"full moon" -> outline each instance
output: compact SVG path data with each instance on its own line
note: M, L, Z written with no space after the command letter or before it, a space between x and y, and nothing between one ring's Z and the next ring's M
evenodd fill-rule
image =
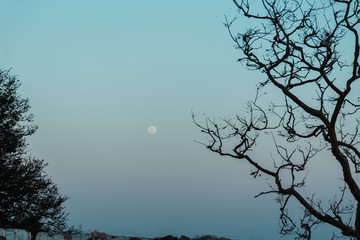
M154 126L149 126L147 130L149 134L153 135L156 134L157 130L158 129Z

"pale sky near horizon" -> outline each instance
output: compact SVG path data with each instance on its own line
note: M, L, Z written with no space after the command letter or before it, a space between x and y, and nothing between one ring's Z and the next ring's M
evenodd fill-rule
M62 193L71 198L66 202L70 224L83 225L84 230L96 230L115 235L157 237L170 234L191 236L209 234L236 239L280 239L278 224L278 207L272 195L254 199L255 194L268 188L261 179L255 180L249 175L251 167L243 162L217 156L195 142L206 140L191 120L191 112L217 117L231 117L243 110L247 100L255 95L255 79L262 76L247 69L236 61L239 56L224 25L224 15L235 16L236 9L231 0L155 0L151 1L111 0L98 1L94 0L58 1L32 0L1 0L0 28L2 32L0 40L0 67L4 69L12 68L11 73L16 74L23 83L20 90L23 97L29 98L39 131L29 139L31 154L48 162L47 172L58 185ZM157 132L151 135L147 130L150 125L156 126Z

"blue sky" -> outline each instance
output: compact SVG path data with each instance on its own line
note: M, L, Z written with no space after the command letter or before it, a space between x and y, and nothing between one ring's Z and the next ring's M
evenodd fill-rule
M209 152L193 140L205 140L191 120L191 112L217 117L232 116L243 111L246 101L255 95L255 82L261 75L247 70L236 61L238 55L224 25L224 15L235 16L236 10L231 0L194 0L174 1L170 0L138 1L123 0L89 1L2 0L0 51L0 68L12 68L12 73L17 75L22 82L21 95L29 98L39 131L29 139L31 154L48 162L47 172L59 186L62 193L70 197L66 204L70 217L70 224L82 224L85 230L99 230L115 235L155 237L169 234L193 236L197 234L212 234L238 239L278 239L278 210L273 196L254 199L255 194L267 188L266 184L249 176L250 168L247 163L219 157ZM148 135L147 128L151 125L157 126L158 132L154 135Z

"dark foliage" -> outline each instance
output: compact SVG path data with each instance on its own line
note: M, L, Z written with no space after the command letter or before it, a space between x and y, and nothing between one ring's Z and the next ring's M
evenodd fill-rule
M27 99L22 98L17 91L20 85L20 83L16 76L10 75L8 70L0 70L0 226L8 228L17 228L26 229L34 233L39 231L58 232L66 229L67 214L65 213L63 204L67 198L59 193L58 188L44 172L46 165L45 161L30 157L27 153L26 137L30 136L36 131L37 127L32 124L34 116L28 113L30 107Z
M222 237L218 237L213 235L204 235L200 236L196 236L195 238L192 238L192 240L230 240L232 239Z
M190 238L186 236L183 235L179 238L175 236L171 235L166 235L168 236L154 238L154 240L190 240Z

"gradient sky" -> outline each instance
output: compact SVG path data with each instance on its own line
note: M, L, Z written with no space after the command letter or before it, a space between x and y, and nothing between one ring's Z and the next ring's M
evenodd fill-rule
M255 95L255 79L262 76L247 70L236 61L238 54L223 24L225 15L232 17L237 13L231 0L136 0L61 0L1 0L0 29L0 67L5 69L12 68L12 74L16 74L23 83L20 91L23 96L29 98L39 131L29 139L31 154L48 162L47 172L58 185L62 193L70 197L66 204L70 224L82 224L85 230L99 230L115 235L154 237L168 235L186 235L192 237L198 234L211 234L237 239L279 239L278 229L278 206L273 200L275 196L269 196L253 199L257 193L268 188L261 179L255 180L249 175L251 168L244 162L223 158L209 152L194 140L206 140L192 122L191 112L217 117L232 116L242 111L247 100ZM148 135L147 128L151 125L157 126L158 132L154 135Z

